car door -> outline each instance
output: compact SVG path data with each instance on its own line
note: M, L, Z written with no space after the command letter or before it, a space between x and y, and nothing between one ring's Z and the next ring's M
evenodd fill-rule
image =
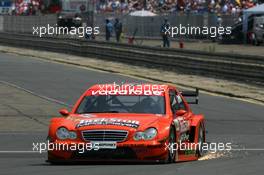
M173 115L175 121L176 119L179 124L179 129L180 133L185 133L189 130L190 126L189 117L190 119L190 113L186 107L182 98L174 89L170 89L169 94L170 98L170 102L171 108Z

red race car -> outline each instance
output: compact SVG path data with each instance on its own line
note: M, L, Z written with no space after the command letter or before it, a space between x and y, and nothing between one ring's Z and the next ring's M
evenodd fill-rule
M65 109L60 110L60 114L65 117L52 118L50 124L48 138L49 145L48 154L48 161L54 163L68 161L149 161L169 163L173 162L182 161L197 160L204 152L201 146L205 141L205 131L204 116L200 114L195 114L191 111L189 103L198 103L198 90L194 91L178 91L175 86L167 85L145 84L114 84L107 84L95 85L88 89L79 99L70 112ZM188 103L185 97L192 97L196 100Z

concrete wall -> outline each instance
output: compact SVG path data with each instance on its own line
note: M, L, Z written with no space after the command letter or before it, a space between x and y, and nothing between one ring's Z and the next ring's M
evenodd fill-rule
M47 24L51 24L49 25L54 26L57 24L57 16L55 15L44 15L42 16L3 16L4 20L3 25L3 29L5 32L24 33L32 33L33 31L33 27L42 26L47 26Z
M0 30L2 33L4 24L4 20L3 16L0 16Z

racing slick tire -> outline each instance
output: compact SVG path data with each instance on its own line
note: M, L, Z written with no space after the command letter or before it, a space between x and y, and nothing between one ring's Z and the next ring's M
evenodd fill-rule
M168 164L170 163L174 163L175 162L175 158L177 153L175 146L176 148L176 136L174 127L172 127L171 126L170 131L168 139L168 144L173 146L170 146L170 149L168 149L168 154L167 159L163 162ZM171 150L172 149L174 150Z
M205 137L204 126L202 122L199 127L198 138L198 145L197 154L198 158L204 156L205 154L205 150L203 150L203 146L205 139Z

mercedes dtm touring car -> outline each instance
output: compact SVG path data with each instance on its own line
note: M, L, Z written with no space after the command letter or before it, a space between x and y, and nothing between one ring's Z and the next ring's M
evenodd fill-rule
M80 97L70 112L65 109L60 110L60 113L63 117L52 118L49 127L48 140L49 144L53 144L53 149L48 149L48 161L52 163L68 161L138 161L171 162L196 160L204 153L199 145L205 143L205 131L204 116L201 114L194 114L190 107L190 103L198 103L198 90L194 91L178 91L175 86L167 85L145 84L124 84L120 85L114 84L99 84L91 87ZM196 101L185 101L189 97L194 97Z

